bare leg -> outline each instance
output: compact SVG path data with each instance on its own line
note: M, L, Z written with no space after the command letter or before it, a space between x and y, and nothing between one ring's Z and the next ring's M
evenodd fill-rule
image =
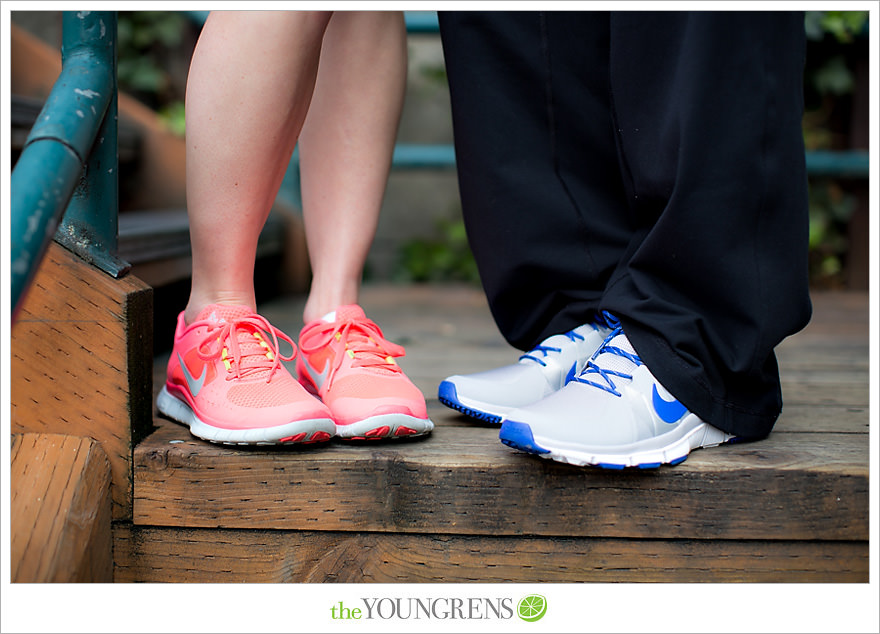
M192 289L184 317L190 323L204 306L214 303L255 306L253 275L257 242L280 185L310 103L316 80L321 41L331 14L293 11L221 11L210 14L193 57L187 87L187 192L193 259Z
M341 305L357 303L364 264L375 234L386 185L403 102L407 62L405 26L401 12L337 12L332 17L325 33L315 94L300 137L302 189L304 220L313 278L303 317L306 322L317 319Z

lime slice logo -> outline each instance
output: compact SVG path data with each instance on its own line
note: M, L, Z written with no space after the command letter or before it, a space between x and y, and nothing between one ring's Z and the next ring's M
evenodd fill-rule
M520 600L518 604L518 617L527 622L534 622L540 620L545 614L547 610L547 602L544 596L538 595L528 595Z

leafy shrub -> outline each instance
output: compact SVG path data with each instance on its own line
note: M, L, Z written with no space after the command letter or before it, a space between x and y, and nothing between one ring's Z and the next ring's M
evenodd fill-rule
M182 135L184 130L184 107L185 73L191 51L184 45L190 24L183 14L173 11L120 11L118 15L118 81L120 90L130 94L155 110L174 133Z
M442 220L437 223L435 235L427 238L418 238L402 243L398 251L398 264L394 276L397 281L406 282L441 282L458 281L479 285L479 276L475 261L469 247L463 221L459 218L455 220Z

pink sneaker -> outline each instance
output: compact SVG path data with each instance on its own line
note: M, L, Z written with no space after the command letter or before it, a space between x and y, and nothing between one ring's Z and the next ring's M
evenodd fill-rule
M266 319L244 306L211 305L205 308L191 325L186 326L182 312L178 318L173 348L167 371L167 380L157 399L158 411L174 420L189 426L191 434L209 441L228 444L278 444L309 443L329 440L336 430L329 408L304 390L280 361L291 361L296 354L296 347L288 336L273 327ZM279 338L293 345L293 355L286 357L279 354Z
M435 425L428 419L425 397L403 372L394 359L405 355L404 348L386 340L378 326L367 318L359 305L342 306L323 319L306 324L300 335L300 354L297 358L297 372L301 383L311 392L318 395L330 409L336 422L336 434L341 438L362 440L421 435L429 433Z

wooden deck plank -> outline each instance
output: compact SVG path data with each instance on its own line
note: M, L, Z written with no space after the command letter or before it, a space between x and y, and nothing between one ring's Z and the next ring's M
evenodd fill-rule
M844 433L869 433L869 413L867 405L834 404L834 386L828 386L824 393L800 389L792 394L786 386L790 382L786 380L784 384L785 402L782 413L774 428L775 431L831 432ZM426 394L430 415L435 422L445 426L498 429L497 425L489 425L451 411L438 402L436 391L439 380L437 376L444 377L460 370L453 369L441 375L415 369L417 372L407 371ZM155 394L161 389L165 375L165 364L169 355L165 354L158 358L154 371L153 383ZM861 401L862 390L867 390L868 368L863 372L855 373L851 378L862 385L854 390ZM808 398L806 403L797 401L814 394L829 402L818 404L815 398ZM154 423L161 426L167 423L154 410ZM419 358L420 364L432 362L431 357L421 354ZM451 353L448 347L442 354L447 356ZM511 362L509 356L499 363ZM791 372L787 372L786 377L791 378ZM293 364L288 364L292 370Z
M695 452L684 463L673 468L634 473L576 468L523 454L498 443L496 426L475 422L439 404L436 385L448 374L473 372L513 362L519 354L499 336L481 292L465 287L365 287L362 304L390 338L408 347L401 364L428 398L429 412L437 426L430 438L379 444L333 442L309 449L224 447L193 439L186 428L157 417L155 432L135 450L134 526L116 526L118 579L152 580L155 568L189 580L356 580L346 572L349 556L368 551L357 563L371 580L589 580L638 580L865 581L867 574L869 427L868 301L865 293L816 294L814 318L806 330L784 341L778 350L785 406L774 432L764 441ZM288 557L258 572L241 563L221 562L223 547L234 561L251 543L268 540ZM295 337L301 325L302 297L292 297L260 308L270 321ZM191 539L194 554L213 536L225 545L216 552L217 566L172 561L176 546ZM292 561L293 553L329 551L346 554L310 561ZM521 570L504 555L521 546L531 553ZM165 358L156 358L155 390L162 384ZM441 541L454 559L438 559L431 550ZM620 563L618 576L608 575L607 561ZM493 560L497 569L478 570L478 562ZM428 569L411 563L424 558L432 561Z
M511 535L549 535L672 538L683 534L692 537L736 539L868 539L867 443L854 443L851 434L777 433L765 441L696 452L678 468L646 473L580 469L520 454L498 443L494 428L438 428L431 439L392 445L350 446L339 443L310 450L260 450L211 447L187 438L189 432L169 423L154 434L149 450L139 448L135 477L134 523L149 525L254 528L346 530Z
M814 542L786 540L712 543L704 540L635 540L598 538L563 538L481 537L451 535L398 535L320 531L289 531L145 528L119 525L115 531L117 582L254 583L314 582L367 583L539 583L618 582L813 583L868 582L868 542Z

